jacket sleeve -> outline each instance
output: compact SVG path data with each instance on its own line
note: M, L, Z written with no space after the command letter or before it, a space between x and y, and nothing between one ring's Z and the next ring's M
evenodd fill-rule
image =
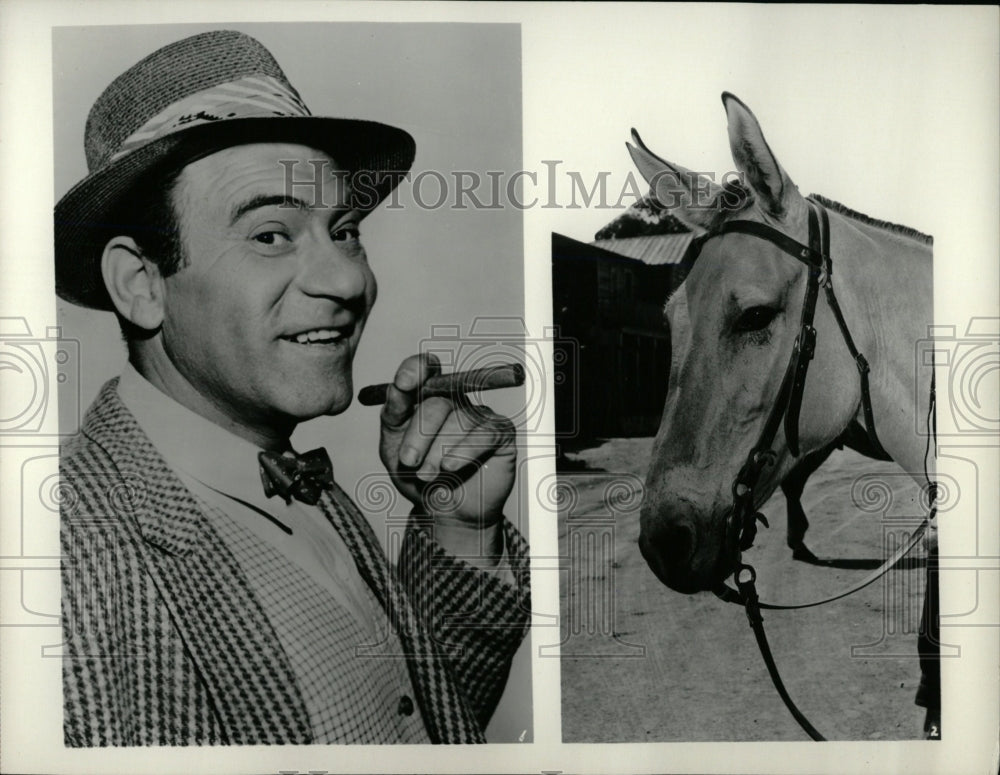
M527 630L530 619L530 599L528 545L511 523L503 521L506 556L503 566L494 571L482 571L447 552L433 540L430 526L411 517L400 551L397 570L415 609L423 619L441 652L445 654L469 706L484 730L492 715L506 685L512 659Z

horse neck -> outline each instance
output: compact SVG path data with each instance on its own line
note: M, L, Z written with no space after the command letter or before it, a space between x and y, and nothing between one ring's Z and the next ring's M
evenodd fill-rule
M931 247L920 240L832 212L830 249L833 259L834 289L857 348L867 359L871 368L870 383L873 410L878 437L895 462L920 483L924 484L925 420L928 410L931 367L915 361L918 341L927 337L933 314Z

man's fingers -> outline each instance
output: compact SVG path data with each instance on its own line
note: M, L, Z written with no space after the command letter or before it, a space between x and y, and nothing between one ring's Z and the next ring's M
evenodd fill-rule
M476 466L483 461L506 450L512 455L516 454L514 446L515 435L513 424L508 418L497 415L484 407L472 407L468 410L456 409L449 400L438 397L425 400L418 405L400 447L400 461L404 466L416 467L416 477L425 482L433 481L438 475L458 472L466 476L473 472L462 470L469 466Z
M484 407L475 407L478 418L478 424L461 438L457 438L451 443L447 444L447 450L440 460L440 469L447 473L458 472L469 466L477 466L492 457L515 454L515 432L513 424L509 418L495 414Z
M408 357L401 364L394 377L392 385L388 388L386 401L381 412L381 421L384 428L390 430L400 428L412 416L420 387L429 377L441 373L440 361L434 356L427 353Z
M401 364L387 393L386 401L381 412L381 432L380 453L385 464L399 476L410 480L419 487L442 477L457 474L462 481L473 475L482 464L491 458L512 458L516 456L514 427L511 421L482 406L473 406L466 395L448 397L433 396L420 400L420 388L428 378L440 373L440 362L433 356L426 354L409 357Z
M416 406L411 420L403 435L399 449L399 460L402 465L409 468L420 468L418 475L425 479L428 465L436 465L436 456L428 457L435 444L441 445L442 430L447 438L448 432L444 427L450 422L453 426L455 414L453 403L443 397L432 397L421 402Z

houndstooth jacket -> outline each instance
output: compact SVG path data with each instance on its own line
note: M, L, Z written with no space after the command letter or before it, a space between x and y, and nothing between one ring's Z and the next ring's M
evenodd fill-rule
M188 491L152 445L117 395L117 379L106 384L85 418L80 432L61 451L61 534L63 558L64 734L66 746L311 743L310 720L287 656L236 558ZM513 587L446 554L419 525L410 524L402 544L396 574L421 633L417 642L441 644L440 653L418 657L439 666L427 683L414 685L429 730L446 730L430 737L443 742L478 742L505 686L512 658L526 630L530 607L526 545L512 525L503 523L515 583ZM461 735L447 731L456 727L472 730Z

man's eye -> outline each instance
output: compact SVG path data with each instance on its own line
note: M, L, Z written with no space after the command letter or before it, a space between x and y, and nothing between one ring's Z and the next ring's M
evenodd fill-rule
M261 244L269 246L281 245L290 242L290 237L284 232L272 230L268 230L259 232L253 235L252 239Z
M360 230L359 225L354 223L341 226L335 229L331 234L331 238L335 241L343 241L358 240L360 237Z
M754 306L743 311L737 318L733 327L736 332L749 332L760 331L768 327L779 311L771 307L759 306Z

